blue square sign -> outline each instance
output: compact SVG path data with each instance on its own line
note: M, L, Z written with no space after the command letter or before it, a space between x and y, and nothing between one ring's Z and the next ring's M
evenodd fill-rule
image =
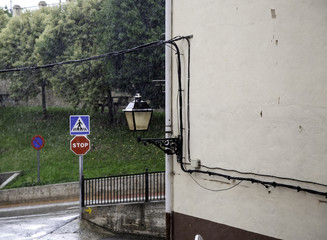
M89 135L90 133L90 116L88 115L71 115L70 118L70 135Z

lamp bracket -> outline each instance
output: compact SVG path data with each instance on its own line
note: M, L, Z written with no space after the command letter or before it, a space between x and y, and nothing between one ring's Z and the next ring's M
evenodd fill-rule
M143 143L146 147L148 144L152 144L159 148L167 154L169 155L173 155L175 154L178 156L180 156L182 152L182 141L180 136L176 138L144 138L138 137L137 140L138 142Z

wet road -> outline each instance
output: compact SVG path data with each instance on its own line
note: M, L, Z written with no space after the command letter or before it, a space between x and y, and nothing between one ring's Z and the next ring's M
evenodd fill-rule
M9 240L13 239L18 240L29 239L52 240L122 240L148 240L154 238L150 238L116 235L106 231L84 220L80 221L79 216L79 210L78 203L63 203L61 204L51 204L39 206L32 206L0 209L0 240Z

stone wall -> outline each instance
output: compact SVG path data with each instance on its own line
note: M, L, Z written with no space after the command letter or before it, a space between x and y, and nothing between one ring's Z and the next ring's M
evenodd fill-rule
M12 189L4 190L0 190L0 205L16 204L27 203L39 202L61 200L73 200L71 199L79 200L79 182L72 182L74 183L55 184L42 186L28 187Z
M82 215L82 218L91 222L108 230L112 232L118 233L142 235L156 237L160 237L164 238L166 233L165 210L165 201L156 201L158 202L139 203L125 204L111 205L95 206L91 206L91 213L85 211L88 207L84 208Z

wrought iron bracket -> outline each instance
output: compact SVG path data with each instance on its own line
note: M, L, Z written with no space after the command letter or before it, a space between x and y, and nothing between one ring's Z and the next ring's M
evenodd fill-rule
M139 143L143 143L146 147L148 144L152 144L159 148L167 154L169 155L173 155L175 154L179 157L182 153L182 141L181 137L173 138L144 138L138 137L137 140Z

